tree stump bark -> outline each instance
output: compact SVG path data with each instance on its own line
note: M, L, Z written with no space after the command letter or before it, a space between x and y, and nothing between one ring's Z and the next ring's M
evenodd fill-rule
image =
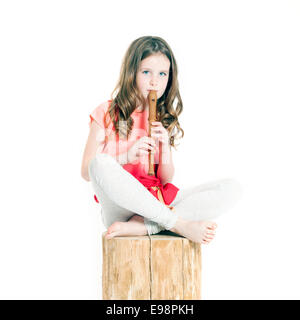
M103 253L102 278L102 292L103 300L199 300L201 292L201 245L193 242L185 238L173 235L159 235L128 237L118 237L108 240L102 235Z

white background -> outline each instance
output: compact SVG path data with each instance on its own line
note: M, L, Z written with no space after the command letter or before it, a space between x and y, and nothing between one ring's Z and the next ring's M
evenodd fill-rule
M202 299L299 299L300 276L299 239L300 210L299 192L300 170L299 138L300 32L300 1L174 1L75 1L1 1L0 10L1 54L0 77L1 129L0 274L0 299L101 299L101 233L105 230L101 223L99 205L94 201L91 184L82 179L80 173L82 156L88 133L89 113L101 103L109 99L118 79L122 58L131 42L142 35L162 36L173 49L179 68L179 81L184 110L179 119L185 134L177 151L173 152L176 171L173 183L180 188L204 183L215 179L236 178L244 188L244 198L228 213L217 220L218 230L215 240L203 249Z

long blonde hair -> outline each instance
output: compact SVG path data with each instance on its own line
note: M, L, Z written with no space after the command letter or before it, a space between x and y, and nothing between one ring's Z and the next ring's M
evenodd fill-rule
M136 81L136 75L142 60L153 54L160 53L164 54L170 60L170 69L168 83L165 92L161 98L157 100L157 118L169 132L170 145L176 149L174 142L180 130L182 139L184 132L179 123L178 118L183 109L183 106L180 94L177 76L178 72L176 60L171 49L165 40L159 37L145 36L133 41L127 50L122 63L119 80L111 95L112 100L108 112L116 130L116 134L128 137L132 129L133 121L131 115L138 105L145 107L146 103L144 98L137 88ZM119 125L125 121L125 130Z

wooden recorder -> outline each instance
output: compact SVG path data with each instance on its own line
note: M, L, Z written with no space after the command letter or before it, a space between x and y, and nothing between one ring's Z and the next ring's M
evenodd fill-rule
M149 107L149 116L148 120L149 126L148 125L149 131L149 137L151 137L151 122L156 121L157 121L156 115L157 97L156 91L152 91L152 89L149 93L148 97ZM150 151L152 152L149 152L149 166L148 175L153 176L155 175L154 168L154 152Z

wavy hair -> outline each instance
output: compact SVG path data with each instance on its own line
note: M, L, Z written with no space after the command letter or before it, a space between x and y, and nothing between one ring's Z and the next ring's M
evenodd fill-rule
M167 130L169 134L169 143L176 149L174 142L180 131L182 139L184 132L179 123L178 118L183 109L183 105L179 91L178 78L177 80L178 70L176 61L171 49L165 40L159 37L148 36L144 36L133 41L129 47L123 59L118 82L111 95L111 103L108 112L116 130L116 134L124 137L128 137L132 131L133 121L131 115L138 105L142 105L144 110L146 104L146 100L139 91L136 84L136 74L139 69L141 61L153 54L162 53L169 59L170 63L169 79L164 94L157 101L157 118Z

